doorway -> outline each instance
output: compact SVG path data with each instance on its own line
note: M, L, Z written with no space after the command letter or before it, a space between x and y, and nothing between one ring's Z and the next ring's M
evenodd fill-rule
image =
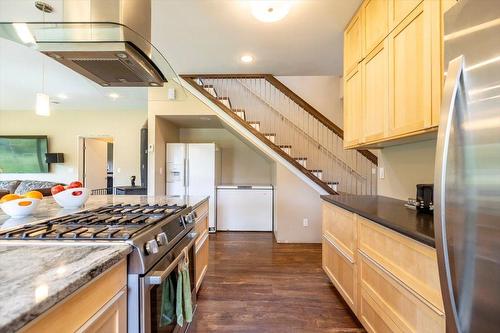
M113 184L113 138L109 137L81 137L79 140L79 155L81 156L79 166L79 176L85 187L91 189L93 194L112 194Z

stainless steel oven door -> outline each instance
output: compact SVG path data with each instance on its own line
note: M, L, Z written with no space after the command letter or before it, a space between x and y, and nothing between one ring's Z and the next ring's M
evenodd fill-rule
M162 303L164 282L169 278L176 283L177 279L177 268L180 261L184 259L184 251L186 248L189 257L190 285L193 304L194 308L196 294L192 291L195 290L194 263L194 253L193 246L198 233L192 232L188 234L143 277L140 278L140 327L142 333L153 333L184 332L187 326L186 322L181 328L176 322L175 317L171 323L161 323L160 319ZM171 304L175 307L176 302L175 295L175 287L174 290L174 299Z

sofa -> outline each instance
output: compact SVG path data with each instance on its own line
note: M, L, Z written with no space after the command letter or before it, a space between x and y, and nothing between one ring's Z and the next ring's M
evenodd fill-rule
M6 194L15 194L22 195L30 191L36 190L40 192L45 196L51 196L51 188L56 185L64 185L65 184L47 181L27 180L4 180L0 182L0 197Z

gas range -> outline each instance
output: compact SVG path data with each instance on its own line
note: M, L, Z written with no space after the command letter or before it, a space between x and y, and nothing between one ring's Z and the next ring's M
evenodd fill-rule
M113 204L60 217L54 218L38 223L25 225L3 231L0 231L0 240L15 240L53 242L66 241L81 241L105 243L127 243L135 247L129 258L129 273L143 274L185 235L190 231L194 218L191 208L185 205L135 204Z

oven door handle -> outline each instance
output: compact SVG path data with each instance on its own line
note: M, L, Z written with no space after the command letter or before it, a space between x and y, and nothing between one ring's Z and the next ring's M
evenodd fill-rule
M146 276L146 283L150 285L160 285L171 273L178 265L179 261L185 257L184 253L186 253L185 249L189 250L193 246L198 234L192 231L189 236L191 239L187 245L183 249L180 253L174 260L165 270L161 271L155 271L151 273L151 275Z

